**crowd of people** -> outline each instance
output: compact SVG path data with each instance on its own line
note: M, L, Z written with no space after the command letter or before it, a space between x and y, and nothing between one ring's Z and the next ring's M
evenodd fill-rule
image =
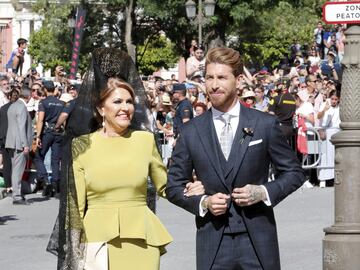
M63 66L58 66L55 71L56 75L53 80L44 80L35 68L31 68L24 76L19 76L12 72L0 75L0 114L1 120L0 125L1 159L2 173L5 185L5 194L13 196L13 204L27 204L24 194L41 190L44 196L55 196L59 191L60 167L62 147L63 125L74 106L74 101L78 94L79 82L66 80ZM31 170L36 170L36 177L31 177Z
M30 68L24 76L19 75L23 49L14 54L11 72L0 75L0 139L2 174L5 180L5 193L13 198L13 205L28 205L25 194L41 190L44 197L55 197L59 192L61 201L59 216L48 248L59 256L59 268L76 269L82 263L95 269L159 269L160 256L166 252L165 246L173 240L167 231L146 205L148 177L152 179L158 194L197 216L198 239L197 246L202 250L197 255L197 269L278 269L280 265L277 239L272 207L303 185L307 187L332 185L334 177L334 148L330 141L331 136L340 130L339 106L341 87L341 70L339 62L342 57L343 27L338 25L333 34L326 34L319 25L314 32L314 45L309 47L295 43L290 49L288 62L271 70L265 67L257 71L243 65L242 58L237 51L225 47L213 48L208 51L193 40L186 63L186 80L179 81L174 74L169 80L156 76L139 77L130 56L120 50L104 48L94 50L90 69L84 74L82 82L67 80L64 67L57 66L52 79L42 78L35 68ZM306 178L301 167L301 160L314 158L306 146L306 140L322 140L321 163L317 170L308 170ZM260 232L252 229L261 225L265 229ZM149 131L156 133L157 142ZM32 168L36 177L31 179Z
M334 148L328 139L340 129L339 107L341 83L341 70L339 62L343 58L344 27L338 24L332 31L326 26L324 31L321 22L314 31L314 44L310 47L301 45L296 42L290 47L289 62L293 64L281 65L270 71L266 66L257 71L245 68L237 87L239 102L248 107L277 116L284 134L295 151L300 152L300 156L312 157L302 148L297 146L297 129L304 121L306 128L315 128L319 132L322 142L320 170L309 172L309 180L306 184L307 187L332 185L334 174L333 166ZM0 79L0 106L3 107L0 114L5 120L1 122L1 139L3 175L7 194L13 192L13 196L19 196L20 180L30 176L26 173L22 175L23 170L36 169L35 184L30 187L35 192L43 189L43 196L54 196L59 190L58 183L60 178L61 142L66 120L74 107L81 81L67 81L65 70L61 65L55 68L53 81L43 81L36 69L32 67L24 76L18 76L22 53L19 57L15 52L11 61L16 63L10 73L2 75ZM169 80L154 76L142 77L148 104L155 121L164 164L168 165L181 126L194 117L200 116L212 106L205 86L205 49L193 39L189 52L189 57L186 62L186 80L179 82L174 73ZM22 119L16 118L19 130L25 131L29 121L26 115L30 116L33 129L33 134L25 134L30 142L11 147L6 141L8 126L13 126L13 119L6 121L8 106L20 100L27 110ZM13 153L6 149L24 150L19 167ZM17 50L22 52L27 43L25 39L19 39L19 46ZM35 136L32 143L30 135ZM25 200L15 200L21 202Z

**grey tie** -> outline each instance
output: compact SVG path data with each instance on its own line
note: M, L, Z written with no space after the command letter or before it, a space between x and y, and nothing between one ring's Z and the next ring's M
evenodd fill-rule
M233 131L231 126L230 121L231 116L228 114L223 114L220 118L224 123L225 124L221 132L220 137L220 145L225 158L226 158L227 161L230 154L230 153L233 140Z

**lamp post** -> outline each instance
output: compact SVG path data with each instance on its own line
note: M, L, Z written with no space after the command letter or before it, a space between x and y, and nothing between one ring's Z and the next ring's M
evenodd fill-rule
M199 0L198 3L198 12L197 16L198 32L198 41L199 45L202 44L202 27L204 23L204 14L202 10L202 9L204 5L205 17L209 17L214 15L215 5L215 1L213 0L205 0L203 4L203 0ZM194 19L196 16L196 4L193 0L188 0L185 4L187 17L190 19Z

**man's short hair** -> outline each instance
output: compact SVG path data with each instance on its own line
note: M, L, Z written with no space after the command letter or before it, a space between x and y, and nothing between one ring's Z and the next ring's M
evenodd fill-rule
M9 78L6 76L0 76L0 81L5 81L3 80L9 81Z
M19 46L23 44L28 43L28 40L27 40L23 38L19 38L17 41L18 46Z
M209 50L206 56L206 60L205 65L206 66L209 64L214 63L223 64L231 67L233 71L234 76L236 77L243 73L243 63L239 52L233 49L225 47L217 47Z
M43 86L47 91L51 93L55 92L55 86L53 81L43 81Z
M183 96L187 96L186 95L187 92L186 85L182 83L175 83L177 84L173 84L172 93L178 92L179 93Z
M28 99L31 95L31 90L27 87L23 87L22 92L21 90L20 96L21 98Z
M41 89L43 87L41 83L36 82L32 83L32 84L31 88L36 85L40 87Z

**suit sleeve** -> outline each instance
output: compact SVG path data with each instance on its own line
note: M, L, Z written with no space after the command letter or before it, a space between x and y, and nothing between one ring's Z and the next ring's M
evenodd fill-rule
M165 191L167 178L167 174L166 169L163 163L158 150L154 138L153 141L152 152L149 171L149 175L153 182L156 188L158 195L162 197L165 197Z
M289 195L300 187L304 183L305 179L304 172L294 152L290 147L286 141L280 129L279 124L277 120L275 120L270 130L270 134L268 150L271 160L276 169L277 175L275 180L264 184L268 192L272 205L274 206L280 202Z
M78 158L73 160L73 170L75 183L77 199L78 207L81 219L82 217L83 219L85 214L86 200L86 185L84 169L80 162Z
M30 147L27 137L27 113L28 113L25 105L23 105L19 111L19 112L17 115L17 124L20 137L21 145L23 147Z
M178 138L172 156L172 160L168 175L168 179L166 192L168 200L178 206L194 214L195 215L199 215L199 204L202 196L196 196L186 197L183 192L187 183L192 179L193 165L190 153L188 147L187 140L184 134L187 131L183 130L183 131Z

